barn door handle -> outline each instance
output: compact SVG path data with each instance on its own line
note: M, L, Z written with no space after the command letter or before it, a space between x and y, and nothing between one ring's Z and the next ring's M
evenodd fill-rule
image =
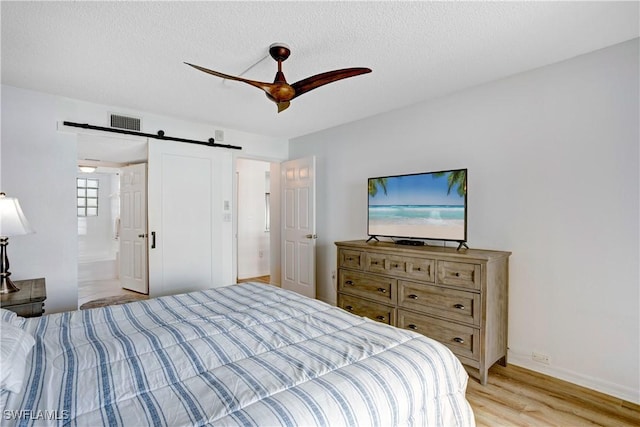
M157 248L156 247L156 233L157 232L153 231L151 233L151 241L152 239L151 245L151 249Z

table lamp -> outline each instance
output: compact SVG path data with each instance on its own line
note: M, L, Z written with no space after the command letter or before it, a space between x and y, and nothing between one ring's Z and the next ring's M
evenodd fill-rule
M9 264L7 253L8 237L13 236L28 234L33 232L28 223L23 213L18 200L16 198L6 197L5 193L0 192L0 277L1 281L0 294L4 294L19 291L10 279Z

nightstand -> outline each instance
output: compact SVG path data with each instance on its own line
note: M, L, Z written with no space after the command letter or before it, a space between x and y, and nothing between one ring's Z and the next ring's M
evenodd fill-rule
M46 287L44 278L39 278L35 279L14 281L14 284L20 289L19 291L1 295L0 303L0 307L14 312L23 317L36 317L41 316L44 312L44 302L46 298Z

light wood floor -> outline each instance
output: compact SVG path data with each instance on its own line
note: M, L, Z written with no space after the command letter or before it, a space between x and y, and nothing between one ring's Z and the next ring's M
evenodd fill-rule
M549 426L570 427L593 426L609 426L613 427L640 426L640 405L618 399L513 365L505 367L496 365L490 369L489 380L487 386L481 386L477 380L470 377L467 390L467 397L473 409L478 427L489 426Z
M270 277L271 276L268 275L264 276L256 277L244 279L238 279L237 281L238 283L249 282L256 282L270 284Z

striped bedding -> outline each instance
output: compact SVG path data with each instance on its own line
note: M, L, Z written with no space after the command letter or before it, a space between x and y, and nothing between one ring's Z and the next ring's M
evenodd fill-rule
M430 425L437 426L473 426L475 417L464 395L468 377L460 363L446 347L426 337L355 316L333 306L267 285L249 283L89 310L54 314L26 320L22 327L36 338L25 385L20 393L7 393L1 425L57 425L88 426L109 425L138 426L248 425L257 426L358 426Z

